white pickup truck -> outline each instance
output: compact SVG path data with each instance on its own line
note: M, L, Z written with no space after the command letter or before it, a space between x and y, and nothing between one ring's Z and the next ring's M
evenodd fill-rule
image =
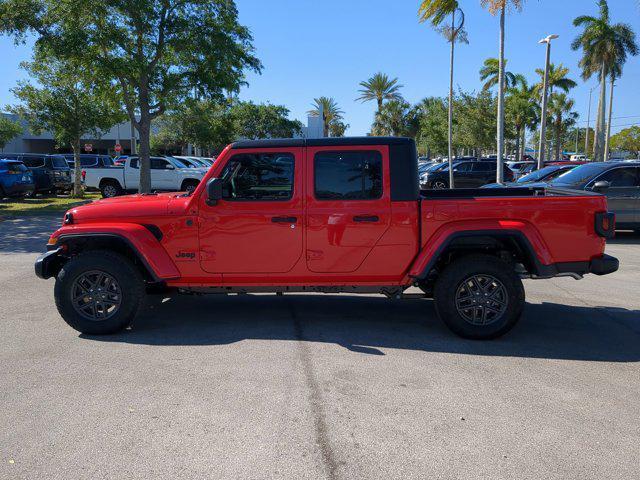
M140 166L139 157L132 156L126 159L124 166L116 166L101 168L92 168L83 170L84 185L88 189L97 189L101 191L103 197L107 198L137 191L139 186ZM189 192L195 189L208 169L189 167L181 161L172 157L151 157L150 161L151 173L151 187L153 191L185 191Z

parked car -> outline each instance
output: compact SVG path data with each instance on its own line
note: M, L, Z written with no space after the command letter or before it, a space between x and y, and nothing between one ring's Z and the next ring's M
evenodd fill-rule
M593 162L581 165L560 176L549 182L551 187L566 188L596 192L606 195L609 209L615 216L616 229L632 229L640 232L640 162Z
M0 199L7 197L22 196L29 195L33 193L35 189L33 175L22 162L15 160L9 160L0 158Z
M3 158L21 161L32 173L34 178L35 188L34 193L67 193L71 191L73 187L71 175L71 171L63 155L35 154L20 153L16 154L2 154Z
M81 169L94 168L101 168L113 166L115 165L113 159L109 155L89 154L81 154L80 157ZM73 154L63 154L69 166L73 170L75 167L75 158Z
M211 166L206 163L200 159L196 157L182 156L176 156L172 157L179 160L185 164L190 168L195 168L207 170Z
M139 156L126 157L124 167L94 168L86 170L85 183L86 188L98 188L102 193L103 197L107 198L138 191L140 174L139 165ZM151 157L151 188L155 191L185 191L189 192L195 189L206 172L200 169L189 168L178 159L171 157Z
M497 166L497 162L485 161L464 161L455 163L453 168L455 188L478 188L488 183L495 182ZM421 179L421 188L426 189L444 189L449 188L449 167L447 163L442 168L435 170L426 172ZM509 182L514 180L514 173L504 164L503 169L504 181Z
M538 182L548 182L554 179L572 169L577 167L579 165L550 165L538 170L536 170L526 175L519 177L515 182L503 183L504 184L494 183L485 185L481 188L500 188L525 185Z
M618 260L604 253L606 239L613 234L604 196L566 190L547 195L545 189L465 190L419 191L417 187L417 163L415 142L404 138L369 137L243 141L229 146L191 195L161 194L102 200L68 210L62 227L49 238L48 252L36 259L35 272L41 278L57 277L54 290L55 303L63 319L76 330L90 334L109 334L126 328L136 316L148 286L186 293L311 292L379 293L395 299L403 299L405 290L417 284L427 298L433 298L436 312L455 333L468 338L485 339L501 336L515 326L526 304L522 277L547 278L562 275L607 274L618 270Z

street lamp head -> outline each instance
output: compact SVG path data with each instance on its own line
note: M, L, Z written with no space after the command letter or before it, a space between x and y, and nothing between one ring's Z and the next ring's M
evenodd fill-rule
M541 40L539 42L540 44L549 43L553 40L559 38L559 35L555 34L552 34Z

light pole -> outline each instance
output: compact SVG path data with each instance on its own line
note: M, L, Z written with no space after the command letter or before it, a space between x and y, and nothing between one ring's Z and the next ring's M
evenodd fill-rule
M558 38L560 36L553 34L539 41L540 44L547 44L546 53L546 58L543 84L542 105L540 138L538 160L538 170L544 167L544 159L546 147L546 128L547 106L547 97L548 83L551 48L551 40Z
M595 88L597 88L597 86L592 88L591 87L589 94L588 116L588 117L586 129L585 134L585 156L588 156L588 150L589 134L590 122L590 118L592 99L592 93Z

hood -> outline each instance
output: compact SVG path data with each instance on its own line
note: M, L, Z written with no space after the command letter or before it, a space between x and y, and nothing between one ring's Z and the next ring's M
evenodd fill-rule
M113 221L117 221L122 218L158 216L168 215L170 212L170 204L176 200L184 200L184 198L180 198L180 194L174 193L169 193L142 195L138 194L98 200L88 204L74 208L70 210L75 223L99 219L100 220L108 219Z

